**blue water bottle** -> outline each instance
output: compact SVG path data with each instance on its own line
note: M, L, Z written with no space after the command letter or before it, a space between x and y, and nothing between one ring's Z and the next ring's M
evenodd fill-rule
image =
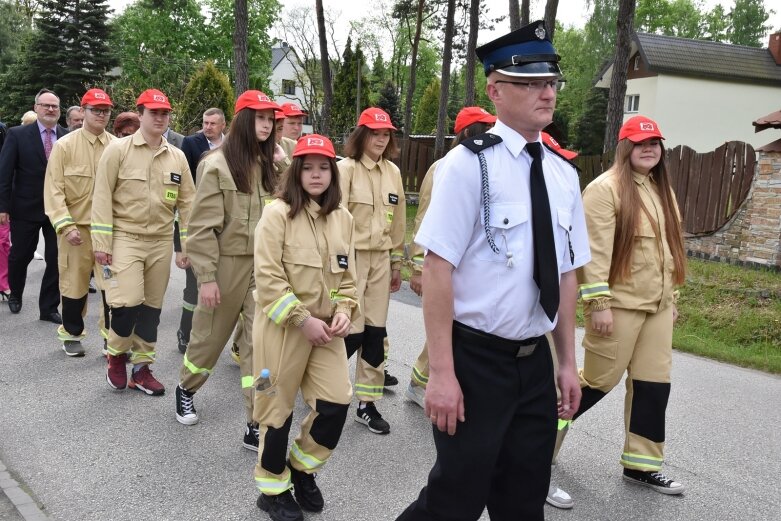
M259 377L255 380L255 387L257 391L263 391L271 387L270 374L269 369L265 368L261 370Z

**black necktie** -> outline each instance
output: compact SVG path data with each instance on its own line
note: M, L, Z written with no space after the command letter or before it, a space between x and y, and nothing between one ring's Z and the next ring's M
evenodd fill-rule
M556 315L559 304L559 289L558 266L553 235L550 206L542 165L541 146L538 142L527 143L526 148L532 159L530 179L530 190L532 205L532 228L534 244L534 280L540 291L540 304L548 317L552 322Z

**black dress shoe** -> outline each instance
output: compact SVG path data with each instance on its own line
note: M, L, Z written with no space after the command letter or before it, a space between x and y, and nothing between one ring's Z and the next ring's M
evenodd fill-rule
M8 299L8 304L10 312L15 314L19 313L22 307L22 302L20 298L13 295L10 295Z
M62 318L59 312L55 311L47 314L42 314L39 318L40 320L45 321L51 322L57 324L62 324Z

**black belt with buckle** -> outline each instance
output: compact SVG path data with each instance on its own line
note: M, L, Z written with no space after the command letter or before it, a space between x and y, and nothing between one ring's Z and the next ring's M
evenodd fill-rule
M478 330L457 321L453 321L454 334L458 334L463 338L467 338L473 341L489 344L493 347L499 348L513 353L515 357L526 357L532 354L544 336L533 337L521 340L510 340Z

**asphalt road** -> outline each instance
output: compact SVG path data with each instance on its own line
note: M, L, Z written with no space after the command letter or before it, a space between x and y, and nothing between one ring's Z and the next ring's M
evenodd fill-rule
M238 368L225 351L213 376L195 397L201 423L188 427L176 423L173 393L181 361L175 342L184 276L174 267L162 316L155 373L170 391L163 397L150 397L134 391L115 392L107 386L96 326L99 297L89 296L87 356L69 360L60 349L53 325L39 321L36 298L44 262L32 261L22 312L14 317L3 304L0 308L0 459L27 488L45 512L57 521L222 520L269 519L254 506L257 495L251 474L257 455L242 448L243 410ZM577 500L573 511L545 508L549 520L776 520L781 507L778 478L781 474L781 378L675 353L672 394L668 412L666 473L688 486L684 496L670 497L622 482L619 461L623 439L623 385L574 425L554 470L554 479ZM308 520L393 520L417 494L434 459L429 425L420 408L403 398L403 390L424 335L418 299L405 288L390 305L389 330L392 346L388 369L403 382L377 405L393 429L389 436L377 436L353 420L356 406L351 407L339 448L317 479L326 498L326 509L320 515L306 515ZM0 519L12 518L6 502L0 500ZM295 420L302 418L305 408L299 403Z

